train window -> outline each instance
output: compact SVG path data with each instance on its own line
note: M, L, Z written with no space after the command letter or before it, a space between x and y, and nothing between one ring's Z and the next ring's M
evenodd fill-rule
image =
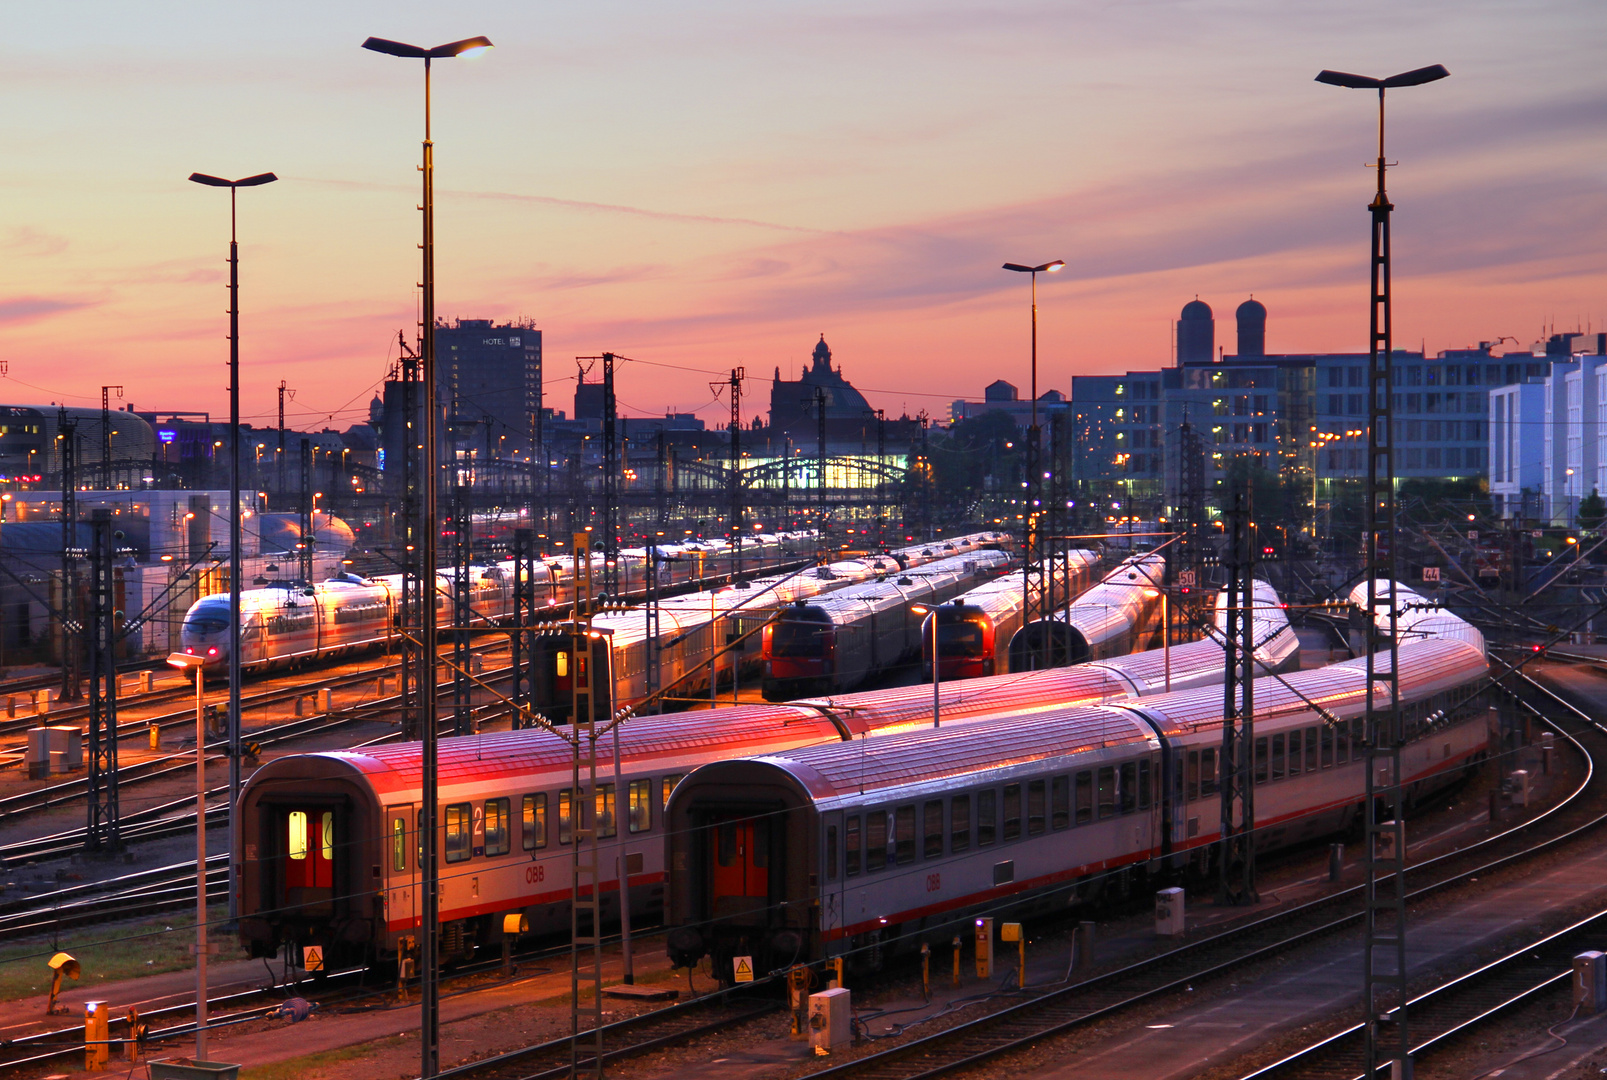
M857 876L861 870L861 820L857 815L848 817L845 824L845 872L848 877Z
M1113 816L1116 809L1116 776L1114 766L1103 766L1097 770L1098 818L1102 820Z
M307 859L308 849L308 815L302 811L290 811L287 820L287 855L292 860L299 861Z
M967 851L970 845L970 795L959 795L952 798L950 805L950 854L958 854Z
M391 859L393 872L401 872L407 870L406 845L407 822L405 816L392 818L391 827Z
M510 830L510 800L506 798L486 800L484 807L485 815L485 855L490 856L507 854L511 845Z
M1065 774L1052 778L1050 788L1051 800L1051 820L1053 829L1062 830L1070 826L1070 777Z
M1029 836L1042 834L1047 829L1046 809L1046 792L1047 782L1042 779L1028 782L1027 803L1027 831Z
M1335 760L1335 748L1334 729L1328 725L1324 724L1321 730L1321 768L1326 769L1333 767Z
M1021 784L1005 785L1003 796L1003 838L1006 842L1017 839L1021 834Z
M1335 764L1344 765L1350 759L1350 741L1348 724L1343 720L1334 726L1335 744Z
M651 829L652 786L651 778L630 781L628 788L628 830L633 834Z
M900 865L911 863L915 860L916 844L916 810L913 805L897 807L895 814L894 830L895 860Z
M1185 781L1185 799L1190 802L1200 798L1200 752L1196 750L1190 750L1186 755L1184 771Z
M1138 809L1147 811L1151 804L1151 761L1143 758L1138 764Z
M567 678L569 674L568 653L561 651L556 653L555 658L555 676L558 678Z
M523 849L527 851L545 848L548 842L547 823L547 797L545 793L523 795L521 813L522 825Z
M1200 764L1200 771L1201 793L1202 797L1211 797L1218 793L1219 787L1217 765L1217 752L1216 748L1201 749Z
M559 792L558 801L558 831L560 844L570 844L573 839L573 794L571 789L564 789Z
M465 861L472 856L472 811L471 804L464 803L445 806L445 861L449 863Z
M1359 760L1363 755L1365 747L1364 717L1356 717L1349 722L1352 760Z
M923 809L922 834L923 857L928 859L941 857L943 853L943 804L941 800L931 800L924 803Z
M1270 779L1274 781L1283 779L1285 772L1285 758L1286 752L1285 735L1280 733L1271 737ZM1265 770L1258 774L1258 782L1266 779ZM1257 740L1258 744L1263 740Z
M720 822L716 829L717 847L717 859L720 866L732 866L737 856L738 845L737 838L737 824L733 821Z
M596 834L599 838L609 838L616 835L615 811L615 788L613 784L598 784L594 792L594 818Z
M1269 765L1268 758L1268 737L1261 737L1254 740L1254 783L1263 784L1267 782Z
M877 872L885 867L887 860L888 832L887 811L877 810L867 814L865 820L865 868L867 873Z
M1318 770L1318 727L1309 727L1305 729L1304 744L1305 772L1313 772Z
M977 812L976 819L977 845L981 847L993 844L996 839L996 792L989 790L977 793Z
M1136 809L1137 801L1137 762L1127 762L1120 765L1119 804L1121 814L1131 813Z
M1075 823L1082 824L1090 822L1093 816L1093 796L1092 773L1087 771L1076 773L1076 800Z
M825 838L826 881L835 881L838 877L838 827L833 824L826 827Z
M1288 773L1291 777L1299 775L1302 769L1303 756L1302 749L1302 742L1303 734L1301 730L1297 729L1288 733Z
M663 777L661 781L662 787L662 804L666 814L674 788L685 774L670 774Z

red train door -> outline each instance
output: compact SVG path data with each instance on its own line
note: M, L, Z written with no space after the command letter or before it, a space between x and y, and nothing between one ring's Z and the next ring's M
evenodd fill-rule
M711 894L713 915L718 918L756 912L762 915L769 906L770 845L768 819L733 816L712 824L714 848L711 864Z
M334 866L337 837L334 812L322 807L289 808L282 817L280 835L285 887L285 902L293 915L313 916L331 913L334 890Z

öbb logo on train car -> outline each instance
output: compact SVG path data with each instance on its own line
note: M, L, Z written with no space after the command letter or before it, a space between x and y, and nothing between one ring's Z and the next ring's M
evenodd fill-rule
M528 884L534 884L544 882L545 874L545 868L543 864L537 863L526 866L525 873L525 879Z

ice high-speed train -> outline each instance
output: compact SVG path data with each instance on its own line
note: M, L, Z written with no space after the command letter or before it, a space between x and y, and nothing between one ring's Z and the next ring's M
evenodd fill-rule
M921 626L922 679L932 679L935 620L940 681L991 675L1010 670L1007 649L1001 650L1021 627L1026 609L1023 577L1018 572L983 584L954 598L952 602L930 609ZM1094 552L1077 548L1067 553L1064 562L1055 561L1049 569L1056 597L1077 597L1089 588L1100 557Z
M1013 635L1009 644L1009 667L1014 671L1084 662L1132 652L1151 629L1160 601L1165 562L1161 555L1141 554L1128 557L1067 609L1056 612L1053 617L1028 623Z
M389 575L368 579L350 575L322 583L288 582L242 592L242 667L247 671L287 666L387 645L393 640L400 575ZM736 563L733 549L724 541L702 540L658 547L660 588L728 580ZM227 668L229 599L226 593L203 598L190 607L181 629L181 649L204 658L210 672ZM512 561L471 566L471 606L476 620L495 621L512 612L514 566ZM792 533L745 538L740 561L745 573L801 563L814 555L813 533ZM576 567L572 555L538 559L534 565L537 602L561 610L573 603ZM888 556L901 566L981 546L983 533L897 549ZM646 563L645 549L622 550L617 565L621 581L613 601L641 596ZM437 574L436 606L444 618L450 609L451 579L446 572ZM594 550L591 560L594 584L602 578L603 555Z
M874 675L888 670L921 647L921 623L911 610L917 605L940 605L979 579L1001 574L1011 561L1003 552L979 552L970 556L958 557L891 578L854 586L806 603L802 601L781 610L762 630L763 696L771 701L852 691ZM942 566L948 573L930 572Z
M887 950L948 941L962 921L983 914L1011 917L1064 909L1108 887L1140 887L1168 872L1212 864L1219 834L1222 689L1214 685L1120 703L1001 714L957 727L902 732L850 746L827 744L709 764L680 781L668 805L669 953L678 966L712 955L715 974L729 981L733 955L751 956L760 969L842 955L873 966ZM1253 765L1258 849L1289 845L1344 829L1361 812L1366 782L1361 745L1367 690L1364 658L1255 683ZM1403 612L1398 681L1408 727L1402 775L1411 802L1465 775L1488 750L1488 710L1475 697L1487 671L1483 638L1463 620L1439 610ZM1401 604L1422 600L1401 589Z
M804 605L832 604L840 597L858 597L868 594L915 599L945 598L985 567L1003 566L1010 560L1003 552L976 549L992 537L979 534L953 543L969 552L923 561L924 556L897 558L887 555L845 561L796 573L754 579L715 590L688 594L659 603L656 635L649 626L645 609L600 615L591 620L590 685L599 716L644 702L651 689L664 689L672 699L701 693L735 665L740 669L757 666L758 649L749 647L754 631L762 631L768 641L769 621L780 606L784 616ZM532 707L553 722L567 722L573 710L573 631L561 626L533 641ZM649 641L657 642L656 656L649 649Z
M632 718L619 728L622 771L617 781L606 768L596 790L574 793L571 776L572 751L563 740L538 728L441 739L439 785L441 920L448 952L460 956L498 939L503 913L522 911L536 934L565 932L569 925L571 830L577 804L587 827L598 826L605 842L622 848L634 914L650 921L662 914L665 882L663 808L678 779L702 765L734 757L780 753L802 746L869 739L931 724L932 691L919 686L779 704L755 704ZM240 940L255 956L271 956L283 945L323 944L331 961L393 955L400 938L415 934L419 924L417 818L421 786L418 743L288 756L266 763L248 779L240 804ZM1036 712L1050 714L1069 705L1142 698L1165 689L1163 657L1153 652L1086 665L956 682L939 687L945 727L1007 710L1030 729ZM1211 641L1201 641L1171 649L1172 686L1220 686L1223 651ZM1298 648L1281 610L1270 604L1257 610L1258 655L1270 667L1285 668ZM617 913L618 883L611 872L603 884L607 916Z

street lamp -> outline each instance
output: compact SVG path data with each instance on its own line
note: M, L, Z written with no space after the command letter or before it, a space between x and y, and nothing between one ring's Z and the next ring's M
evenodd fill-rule
M203 657L187 653L173 652L166 658L169 664L195 679L196 752L196 996L196 1031L195 1056L197 1060L206 1060L207 1006L208 979L207 974L206 804L205 756L205 725L203 705Z
M1378 143L1376 195L1369 207L1371 216L1368 467L1364 516L1367 612L1377 611L1379 578L1387 578L1388 629L1382 629L1376 619L1368 623L1365 674L1368 691L1365 721L1366 790L1364 828L1367 879L1371 890L1382 873L1393 878L1394 897L1405 897L1404 862L1379 856L1381 835L1392 837L1397 854L1404 849L1400 740L1402 716L1397 696L1396 569L1393 411L1390 204L1386 193L1385 90L1420 85L1448 77L1443 65L1432 65L1380 79L1324 69L1315 77L1318 82L1348 88L1378 90ZM1406 1010L1407 962L1404 900L1398 900L1394 913L1380 921L1380 905L1367 905L1364 950L1365 1074L1370 1080L1382 1072L1387 1060L1408 1069L1411 1049ZM1390 995L1399 1000L1388 1051L1383 1046L1377 1020L1381 1000ZM1381 716L1372 690L1383 681L1391 700ZM1393 951L1384 974L1378 968L1375 950L1386 945ZM1381 674L1377 653L1387 632L1388 674ZM1388 780L1380 786L1378 754L1386 755Z
M1039 556L1037 536L1037 511L1041 478L1040 457L1040 432L1037 413L1037 326L1036 277L1039 272L1052 273L1062 269L1066 263L1059 259L1033 266L1013 263L1002 264L1005 270L1030 274L1031 285L1031 330L1030 419L1027 460L1028 490L1028 505L1023 518L1025 533L1023 576L1023 621L1030 621L1033 613L1030 582ZM1053 600L1048 597L1039 597L1040 611L1053 609ZM1044 658L1047 664L1047 642Z
M918 605L911 605L911 612L918 616L925 615L931 626L930 643L932 662L933 711L933 728L940 728L940 672L938 644L938 626L937 605Z
M240 617L242 581L241 549L243 545L240 508L239 324L239 292L236 193L239 188L260 186L277 181L275 173L266 172L233 181L205 174L192 173L188 180L207 186L228 188L230 193L231 236L229 249L230 291L230 424L229 428L230 552L229 570L230 636L228 668L229 696L227 725L229 752L229 902L231 919L238 916L237 885L239 868L236 862L237 826L233 809L239 797L241 781L240 757L241 643Z
M420 934L421 1008L421 1068L425 1080L435 1076L439 1066L439 925L439 884L437 862L437 793L438 787L435 670L437 614L434 600L438 537L437 486L438 476L436 351L434 337L435 307L433 173L433 143L431 135L431 61L474 53L492 47L489 38L478 36L428 48L370 36L361 47L381 54L424 60L424 137L422 145L422 177L421 376L423 384L423 525L417 567L423 585L420 615L420 653L426 660L419 668L418 700L421 706L422 772L422 905Z

